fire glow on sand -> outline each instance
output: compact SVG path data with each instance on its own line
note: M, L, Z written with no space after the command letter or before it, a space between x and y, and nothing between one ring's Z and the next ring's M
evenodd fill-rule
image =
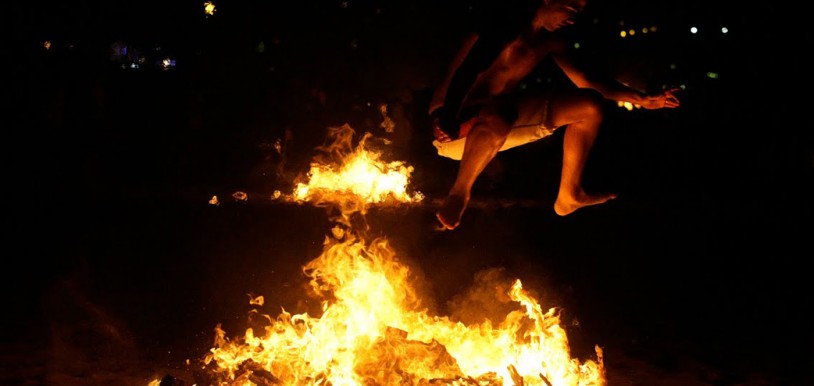
M517 306L502 319L467 325L445 316L428 314L411 283L411 269L403 263L386 238L365 239L364 232L351 226L351 216L363 216L370 205L392 205L418 203L424 197L419 193L409 193L409 177L414 168L402 162L384 162L380 154L367 148L368 133L353 147L354 130L346 126L330 129L331 143L321 149L325 156L312 163L308 181L299 183L285 199L333 208L341 213L324 241L322 254L301 267L312 289L321 299L321 315L297 314L284 310L277 316L264 315L253 309L251 317L263 319L262 328L248 328L242 336L231 338L218 324L214 345L199 364L215 385L423 385L434 384L469 385L602 385L606 384L602 350L596 345L596 359L582 361L572 358L565 330L561 326L557 307L545 311L516 279L506 295ZM262 306L262 297L251 302Z

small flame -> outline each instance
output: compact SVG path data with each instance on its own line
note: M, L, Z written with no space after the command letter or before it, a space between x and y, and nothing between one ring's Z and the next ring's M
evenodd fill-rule
M360 212L364 214L366 207L371 204L402 203L417 203L423 200L423 194L419 192L409 193L408 186L414 168L401 161L384 162L381 153L368 148L367 142L372 136L367 132L355 147L352 144L354 131L348 124L339 127L329 128L329 138L333 141L328 145L320 148L324 155L311 164L307 182L297 184L292 195L292 199L299 202L312 202L318 205L334 205L343 208L343 212Z

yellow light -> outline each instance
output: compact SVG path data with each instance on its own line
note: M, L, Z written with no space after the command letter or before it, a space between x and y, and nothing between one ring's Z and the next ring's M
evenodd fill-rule
M214 3L210 1L206 1L204 4L204 10L207 15L213 15L215 12L216 11Z
M628 33L631 36L635 35L635 31L636 32L634 29L630 29Z
M627 36L627 32L623 30L624 31L620 31L620 35L623 39L624 38Z
M45 42L44 40L43 46L45 49L46 50L50 50L51 46L52 45L50 40L46 40Z

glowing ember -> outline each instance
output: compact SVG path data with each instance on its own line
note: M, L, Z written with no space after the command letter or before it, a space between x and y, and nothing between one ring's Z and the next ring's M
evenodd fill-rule
M426 385L430 384L491 385L604 386L606 382L601 348L596 347L596 360L581 361L571 357L568 340L555 307L544 311L516 279L506 295L517 306L502 319L467 325L444 316L431 315L424 309L410 280L410 268L402 263L385 237L366 242L348 224L336 225L325 240L322 254L302 267L314 293L322 299L321 315L292 314L285 310L275 317L252 311L251 320L264 322L248 329L242 337L229 339L221 326L217 325L215 344L204 359L204 370L213 377L213 384L246 385ZM334 129L336 141L324 149L331 154L342 154L343 165L312 164L310 183L297 186L297 199L339 203L346 219L368 203L392 199L408 203L421 198L406 194L408 177L412 169L400 163L381 162L376 154L364 149L364 142L350 153L336 152L338 148L350 148L349 126ZM249 295L250 304L262 305L263 297Z

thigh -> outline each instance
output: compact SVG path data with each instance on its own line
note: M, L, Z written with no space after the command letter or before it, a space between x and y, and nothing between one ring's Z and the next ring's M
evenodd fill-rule
M517 127L540 126L553 129L586 119L591 114L595 114L601 110L602 96L597 91L590 89L567 88L563 89L558 88L539 91L532 94L517 96L516 102L518 117L512 126Z
M604 98L600 93L592 89L571 89L550 94L548 105L547 123L555 128L567 125L579 121L594 120L601 119L602 115L602 105Z

